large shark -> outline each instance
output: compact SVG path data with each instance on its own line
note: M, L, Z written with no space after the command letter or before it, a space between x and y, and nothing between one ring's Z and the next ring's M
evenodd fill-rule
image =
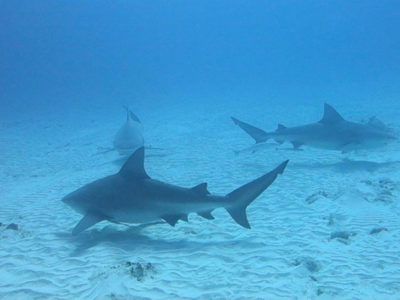
M143 132L143 128L141 123L139 119L130 109L126 107L127 113L126 121L118 131L115 136L113 143L114 149L118 151L120 155L129 155L133 153L137 149L143 146L144 144Z
M357 123L345 120L333 107L325 103L323 118L318 122L296 127L289 127L279 124L277 130L273 132L267 132L237 119L232 117L233 122L247 133L258 143L263 143L270 139L274 139L276 142L281 143L287 141L291 142L294 148L297 149L304 145L322 149L337 150L344 152L381 147L398 138L393 133L380 123L377 123L376 119L372 119L366 124Z
M272 184L279 174L283 172L288 162L287 160L270 172L244 185L225 196L211 195L207 189L207 184L203 183L191 188L184 188L149 178L144 168L144 148L142 147L133 153L118 173L92 182L65 196L62 201L84 216L71 232L75 235L104 220L117 223L148 223L162 219L172 226L176 224L178 220L188 221L188 214L194 212L207 219L214 219L211 213L214 209L222 207L226 209L233 219L240 225L246 228L250 228L246 213L247 206L251 203L266 189Z

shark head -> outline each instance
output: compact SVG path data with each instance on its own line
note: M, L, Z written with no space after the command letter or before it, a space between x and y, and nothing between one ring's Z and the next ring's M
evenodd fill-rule
M375 119L371 120L366 124L350 122L346 120L329 104L325 103L324 111L324 115L319 123L323 124L327 128L331 128L330 130L331 134L335 133L339 142L341 140L345 142L340 147L341 150L345 152L350 151L366 149L373 149L385 146L398 139L393 132L381 122Z
M383 146L386 146L393 142L394 142L399 139L398 138L394 133L388 131L375 128L371 128L371 129L365 131L365 148L375 148Z
M87 212L88 208L89 201L91 200L93 195L92 190L89 185L87 185L80 188L79 189L68 194L64 197L62 198L62 202L66 204L72 208L72 209L81 214L85 214Z
M113 184L117 184L118 177L112 176L108 176L87 184L72 192L66 195L61 201L66 204L72 208L72 209L81 214L85 214L92 211L100 212L102 211L101 206L104 203L109 203L109 199L112 199L113 195L112 196L113 191L112 186Z

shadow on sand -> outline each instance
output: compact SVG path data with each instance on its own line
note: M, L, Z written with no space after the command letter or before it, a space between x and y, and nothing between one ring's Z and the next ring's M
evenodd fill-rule
M400 166L400 161L378 162L359 160L344 159L338 162L332 163L293 163L292 166L293 167L318 170L321 169L330 169L336 172L341 172L339 173L348 172L346 173L354 172L375 172L383 169L385 170Z
M89 230L81 233L77 236L72 236L70 232L56 233L59 238L64 239L70 243L75 245L77 247L71 252L71 256L78 256L83 254L87 250L101 244L109 244L129 252L142 248L148 248L154 251L154 250L165 251L165 250L186 249L193 251L206 248L208 246L214 246L223 244L223 246L232 247L238 243L238 241L222 241L210 243L205 242L203 243L187 239L178 240L154 239L144 234L142 230L149 227L162 224L162 225L169 226L164 222L156 222L152 223L134 226L130 226L124 230L117 229L117 227L111 226L107 226L99 230L95 229Z

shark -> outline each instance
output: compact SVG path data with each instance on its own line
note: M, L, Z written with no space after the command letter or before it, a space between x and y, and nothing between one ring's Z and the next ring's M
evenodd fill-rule
M117 150L120 155L129 155L133 153L137 149L144 145L143 128L142 124L139 118L127 107L125 107L127 114L125 123L123 124L117 132L114 138L113 144L114 148L113 149Z
M279 145L287 141L292 143L294 149L299 149L304 145L316 148L341 151L343 153L361 150L378 148L386 145L393 141L399 139L395 134L375 118L371 119L365 124L349 121L344 118L329 104L325 103L323 116L320 121L300 126L289 127L279 124L277 129L272 132L267 132L261 129L232 117L233 122L253 138L257 144L266 142L271 139L275 140Z
M202 183L190 188L181 187L153 179L146 172L144 166L145 148L141 147L132 154L117 174L108 176L87 184L65 196L62 201L77 212L84 216L73 229L71 234L76 235L102 221L107 221L115 223L129 223L144 224L162 220L174 227L179 220L188 221L188 214L196 213L206 219L213 220L212 211L218 208L225 208L236 223L245 228L251 229L247 216L246 208L262 193L266 190L285 169L288 161L283 162L271 171L244 185L226 195L215 195L210 193L207 188L207 183Z

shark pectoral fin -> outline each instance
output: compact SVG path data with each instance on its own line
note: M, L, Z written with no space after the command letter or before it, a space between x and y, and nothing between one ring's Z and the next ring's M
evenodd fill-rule
M292 143L293 147L295 150L299 150L299 149L303 144L303 143L295 141L290 142Z
M179 215L168 215L166 216L165 216L160 217L164 220L170 225L174 227L178 221L183 216Z
M101 216L97 214L93 213L87 213L78 223L74 228L72 231L72 235L76 235L89 228L99 222L105 220L104 216Z
M205 211L203 212L199 212L198 215L206 219L211 220L215 219L214 216L210 213L213 211Z
M202 195L206 195L210 194L210 193L207 188L207 183L202 183L198 185L190 189L197 194Z

